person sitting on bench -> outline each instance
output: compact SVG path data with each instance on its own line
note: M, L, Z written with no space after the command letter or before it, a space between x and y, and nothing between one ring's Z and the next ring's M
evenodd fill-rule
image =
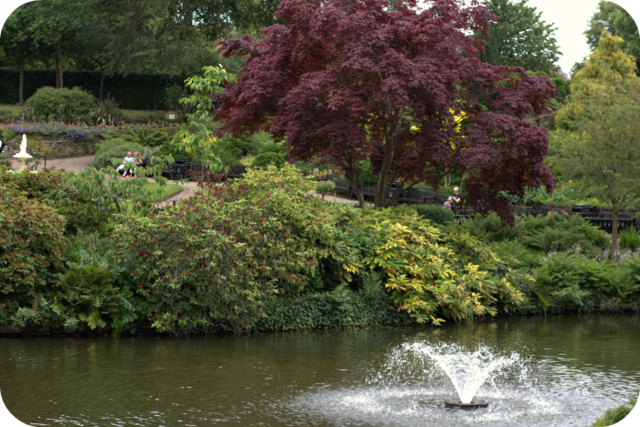
M443 204L443 207L450 210L454 209L457 205L459 203L460 203L461 198L459 194L459 189L460 188L456 187L452 190L454 191L454 196L449 197L447 201Z
M133 165L135 161L133 157L131 152L127 152L127 156L125 156L123 160L122 165L118 166L117 170L124 176L125 178L128 173L130 176L134 174ZM125 166L127 166L128 164L128 168L126 172L125 170Z

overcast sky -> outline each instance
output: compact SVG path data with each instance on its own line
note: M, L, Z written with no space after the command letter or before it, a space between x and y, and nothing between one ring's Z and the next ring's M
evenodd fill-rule
M559 49L562 53L557 64L568 74L574 63L579 61L590 52L583 33L586 29L587 23L592 15L596 11L599 0L528 0L528 6L536 7L539 12L542 12L541 19L548 23L554 23L557 29L555 33ZM472 0L465 0L468 4ZM632 2L637 0L626 0ZM425 3L431 0L424 0ZM423 1L417 0L422 3Z
M588 21L596 10L599 0L529 0L528 4L536 8L542 13L541 18L548 23L554 23L557 28L556 33L556 37L561 55L558 64L568 75L573 64L579 61L585 56L589 54L589 48L586 42L586 37L582 34L586 30Z

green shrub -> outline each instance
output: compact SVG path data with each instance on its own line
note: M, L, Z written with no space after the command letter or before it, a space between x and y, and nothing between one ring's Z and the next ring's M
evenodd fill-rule
M640 245L640 232L635 228L632 227L625 230L620 231L619 235L620 241L620 247L623 249L628 249L632 251L636 251Z
M278 167L282 167L286 162L285 154L276 152L265 152L257 155L254 159L251 165L253 167L267 167L271 165Z
M35 292L46 287L56 269L61 268L64 261L64 244L63 235L65 228L65 219L52 208L35 200L31 200L21 195L14 189L5 188L0 188L0 258L0 275L2 285L0 292L10 299L22 301L29 293Z
M168 108L171 106L177 107L179 104L179 100L184 96L184 92L183 87L178 85L174 85L165 89L166 95L166 107Z
M500 260L482 243L465 232L454 233L442 232L420 217L410 207L403 210L393 209L374 210L364 209L361 216L349 224L371 230L374 249L363 261L372 268L381 269L387 276L385 287L391 292L390 299L402 310L406 310L419 324L428 321L438 325L446 318L457 320L471 319L472 315L496 315L495 303L500 299L507 311L510 306L519 304L524 298L507 280L490 273L501 266Z
M382 275L376 271L369 270L365 272L361 275L362 281L362 294L367 300L372 301L383 300L387 299L387 295L385 289L382 279Z
M101 101L97 99L94 107L90 112L90 117L94 123L105 125L119 125L122 121L122 113L120 109L120 103L109 95Z
M603 249L608 248L609 242L606 233L597 227L592 225L579 215L573 215L569 216L560 214L547 215L544 221L546 226L545 228L530 229L530 232L523 235L521 239L524 245L532 249L545 252L554 251L562 252L569 251L577 251L584 254L591 254L598 248ZM533 220L537 223L540 220Z
M118 139L127 142L151 148L159 147L171 141L171 139L165 131L157 130L151 132L148 127L142 127L137 129L126 128L127 133L121 133L111 132L105 135L105 139Z
M360 162L361 175L360 178L363 184L377 184L378 178L373 172L373 166L371 162L367 160L364 160Z
M10 142L11 141L16 137L16 133L11 129L7 127L2 127L4 128L0 128L1 132L0 135L0 139L4 141L4 143Z
M595 291L601 292L606 296L620 302L626 300L640 290L640 260L637 256L629 259L621 266L616 262L604 260L599 262L595 259L575 254L566 254L560 253L545 258L540 267L535 270L536 282L536 294L545 306L562 306L575 309L583 307L585 298Z
M335 212L320 200L306 195L312 187L292 165L279 172L272 167L267 170L249 170L243 179L202 192L181 202L177 207L146 218L126 218L116 229L118 255L131 263L134 276L139 279L139 294L157 303L144 314L153 318L153 326L159 330L177 334L193 331L231 330L237 332L255 329L257 320L265 316L276 296L282 293L293 296L303 291L309 279L318 275L319 260L330 257L342 264L345 273L358 271L357 258L339 241L340 233L335 227Z
M109 318L115 330L120 331L127 324L136 319L133 295L129 289L114 288L107 264L99 266L73 267L68 270L64 274L60 274L58 281L61 291L56 294L51 305L52 309L60 315L65 313L87 323L91 329L100 328L107 326L105 318Z
M55 89L51 87L44 87L39 89L35 94L26 101L27 105L33 107L36 115L44 119L57 119L61 118L63 122L80 121L88 122L90 110L94 106L95 102L93 96L77 87L72 89Z
M411 208L415 210L420 216L431 221L435 224L442 225L455 221L455 215L452 211L442 207L433 205L412 205Z
M321 194L323 199L326 194L333 192L335 189L335 183L332 181L326 181L324 182L318 183L316 187L316 193Z
M604 427L611 426L621 421L631 413L637 402L637 400L635 399L624 404L619 407L607 410L604 415L601 419L597 419L595 423L593 423L591 427Z
M142 157L145 147L139 144L131 142L128 142L120 138L113 138L98 144L96 154L92 161L91 166L97 169L104 168L104 160L111 161L113 157L121 159L126 156L128 152L139 152Z
M69 194L64 199L55 197L56 192L67 190L67 178L63 172L53 169L46 169L35 174L27 171L12 173L0 173L0 184L24 193L25 197L47 204L55 208L57 213L65 217L67 234L74 233L79 230L92 231L103 230L111 213L111 207L101 205L89 197L78 194Z
M400 311L391 307L386 293L382 291L380 298L371 299L364 291L354 291L346 290L339 293L327 292L278 297L272 307L269 308L268 316L259 320L256 326L259 330L276 331L294 331L333 328L344 328L363 327L377 325L389 325L398 326L411 324L412 320L406 311Z

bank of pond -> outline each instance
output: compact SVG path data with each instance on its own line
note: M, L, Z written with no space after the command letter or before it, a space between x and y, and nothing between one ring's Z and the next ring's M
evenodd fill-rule
M472 322L474 318L571 313L610 313L637 312L640 307L640 235L634 230L626 230L612 253L610 236L577 215L516 216L516 228L504 227L497 215L475 216L459 224L451 221L450 211L436 207L416 210L410 206L374 210L333 203L311 196L315 184L290 164L281 168L251 169L241 180L203 187L195 195L163 210L136 203L118 213L108 196L96 202L95 192L88 192L62 172L49 169L37 174L0 172L0 270L3 279L0 294L0 333L85 333L127 335L152 332L174 336L216 333L244 334L259 331L287 331L375 326Z

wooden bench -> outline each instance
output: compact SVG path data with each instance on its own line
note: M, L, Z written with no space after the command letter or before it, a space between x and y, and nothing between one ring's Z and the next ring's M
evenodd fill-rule
M398 202L403 203L416 203L423 204L427 203L428 194L426 190L417 189L412 187L411 189L403 191L403 194L398 198Z

